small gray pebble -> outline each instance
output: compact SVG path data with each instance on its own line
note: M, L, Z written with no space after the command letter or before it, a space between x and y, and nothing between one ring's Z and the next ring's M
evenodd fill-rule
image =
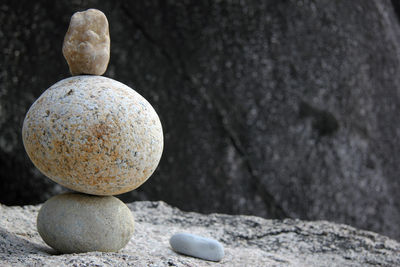
M224 256L224 249L222 245L217 241L213 239L206 238L199 236L191 234L185 233L178 233L173 235L170 239L170 244L172 248L175 252L199 258L212 261L220 261Z

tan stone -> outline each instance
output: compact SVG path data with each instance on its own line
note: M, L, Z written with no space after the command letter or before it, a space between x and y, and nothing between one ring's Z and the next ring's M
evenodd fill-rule
M60 81L52 86L41 95L30 108L25 118L22 131L23 141L27 154L35 165L41 172L54 181L72 190L95 195L111 195L120 194L135 189L147 180L157 167L163 150L163 136L162 127L157 114L148 101L131 88L117 81L101 76L75 76Z
M77 12L72 16L68 30L65 36L62 51L65 58L69 66L70 71L72 75L86 74L101 75L106 71L110 55L110 42L108 21L104 13L96 9L88 9L87 11Z

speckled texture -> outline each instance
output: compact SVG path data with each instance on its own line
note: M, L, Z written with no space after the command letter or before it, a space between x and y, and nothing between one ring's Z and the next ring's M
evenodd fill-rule
M25 149L30 158L37 168L52 180L70 189L90 194L101 195L113 195L122 193L135 189L148 179L158 165L163 149L163 136L161 123L154 109L145 99L132 89L117 81L99 76L75 76L58 82L44 92L30 108L24 121L22 133Z
M65 58L69 66L70 71L72 75L87 74L102 75L106 71L110 56L110 41L108 21L104 13L96 9L89 9L82 12L77 12L72 16L68 30L65 36L62 50Z
M8 207L0 204L0 266L83 266L109 266L162 267L166 266L193 267L211 266L236 267L292 266L299 267L319 267L324 266L353 267L400 266L400 243L387 237L371 232L360 230L349 226L323 221L281 220L268 220L253 216L237 216L218 214L205 215L191 212L183 212L162 202L136 202L127 205L135 216L135 234L125 247L117 253L92 252L81 254L57 254L43 242L36 230L34 222L40 206L21 206ZM221 262L206 261L176 253L169 247L168 240L171 235L180 231L186 231L199 235L216 239L224 245L225 255Z
M38 214L37 223L38 232L46 243L59 252L66 253L77 253L94 251L115 252L119 250L125 246L133 235L134 229L134 221L132 213L129 209L123 202L116 198L111 196L95 196L77 193L67 193L53 197L44 203Z

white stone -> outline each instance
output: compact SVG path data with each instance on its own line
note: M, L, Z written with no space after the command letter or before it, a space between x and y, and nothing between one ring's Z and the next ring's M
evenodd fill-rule
M170 244L174 251L183 254L207 260L214 261L220 261L224 256L224 249L222 245L217 241L213 239L207 238L192 234L186 233L178 233L173 235L170 239Z

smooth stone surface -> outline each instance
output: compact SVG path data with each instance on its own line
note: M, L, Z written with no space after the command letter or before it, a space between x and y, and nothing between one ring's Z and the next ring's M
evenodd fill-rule
M104 197L75 193L66 193L54 197L45 202L39 212L37 220L37 228L40 235L47 244L56 250L63 253L78 253L94 251L115 252L121 249L128 243L134 232L134 220L131 212L127 206L117 198L110 196Z
M107 19L103 12L96 9L89 9L82 12L76 12L71 18L70 24L64 39L62 52L69 66L70 71L72 75L86 74L101 75L106 71L110 56L110 44L109 27Z
M199 266L236 266L240 267L249 266L296 266L319 267L324 266L353 267L400 266L400 243L385 236L344 225L325 221L280 220L269 220L253 216L236 216L220 214L209 214L205 215L192 212L183 212L162 202L138 202L127 204L135 216L135 235L119 253L92 252L81 254L67 254L55 255L53 250L46 246L37 231L34 223L40 206L16 206L10 207L0 204L0 266L122 266L174 266L178 267ZM225 257L219 262L212 262L175 253L169 246L170 233L175 233L183 230L203 236L212 236L224 245Z
M207 238L192 234L186 233L178 233L173 235L170 239L170 244L174 251L183 254L207 260L214 261L219 261L223 258L224 254L224 249L222 245L217 241L213 239Z
M30 108L25 118L22 132L24 145L27 153L32 161L39 170L52 180L72 190L95 195L111 195L120 194L135 189L148 179L158 165L163 149L163 135L161 123L154 109L144 98L131 88L117 81L100 76L75 76L56 83L42 94Z

